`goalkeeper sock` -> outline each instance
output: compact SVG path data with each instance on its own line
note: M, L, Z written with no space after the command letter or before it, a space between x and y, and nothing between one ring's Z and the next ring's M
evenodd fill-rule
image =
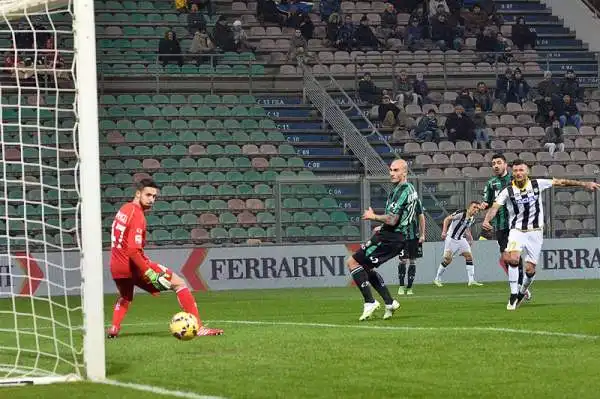
M177 290L176 293L179 304L182 310L193 315L197 318L199 325L203 325L200 318L196 302L188 287L182 287Z
M126 299L122 297L119 297L114 307L112 325L114 327L118 330L120 329L122 321L128 312L129 306L131 302Z

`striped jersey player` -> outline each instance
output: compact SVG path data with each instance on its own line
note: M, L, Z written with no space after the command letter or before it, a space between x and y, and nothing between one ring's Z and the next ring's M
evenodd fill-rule
M543 191L551 187L582 187L591 191L597 190L600 186L598 183L564 179L530 179L528 167L524 161L517 159L512 163L512 183L501 191L496 198L494 203L487 213L482 227L488 231L493 228L490 222L501 208L505 205L508 213L509 234L507 247L505 251L505 259L509 266L508 276L511 294L507 306L507 310L515 310L524 298L527 290L533 281L539 256L541 252L543 241L544 215L542 196ZM526 263L526 271L523 283L519 288L518 279L518 265L521 255Z
M468 286L482 286L474 279L474 267L472 254L470 244L473 240L471 232L471 227L474 223L476 214L480 211L480 204L476 201L471 201L469 205L466 209L455 212L444 219L442 233L442 237L445 241L443 260L439 266L436 276L433 282L438 287L443 286L441 278L447 266L451 263L454 256L460 255L465 258L468 281Z

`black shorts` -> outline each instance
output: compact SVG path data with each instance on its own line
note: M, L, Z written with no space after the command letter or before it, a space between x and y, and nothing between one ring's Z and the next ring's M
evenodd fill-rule
M502 230L496 230L495 233L496 239L498 243L500 249L500 253L503 253L507 247L510 229L506 229Z
M353 254L353 258L360 264L369 268L376 268L391 259L401 254L405 248L405 243L400 240L390 240L378 233L373 235L370 240L363 244L361 244L361 248Z
M405 242L405 248L400 255L400 259L415 259L422 258L422 245L419 241L419 239L415 239L413 240L409 240Z

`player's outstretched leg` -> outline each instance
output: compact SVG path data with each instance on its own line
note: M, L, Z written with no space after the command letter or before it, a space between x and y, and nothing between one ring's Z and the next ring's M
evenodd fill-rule
M369 279L370 283L380 295L384 301L385 305L385 312L383 318L388 319L392 317L394 311L398 309L400 305L397 301L393 299L383 279L379 273L376 270L372 269L367 272Z
M404 259L400 259L400 261L398 265L398 274L399 284L398 295L403 295L405 294L405 290L404 283L407 269L406 268L406 260Z
M200 318L197 306L195 299L188 288L183 279L180 278L177 274L173 273L171 279L171 289L176 293L179 304L182 310L193 315L197 318L200 328L197 335L200 336L209 336L222 335L224 330L204 327Z
M357 287L360 291L364 299L363 314L359 317L359 321L363 321L369 319L372 315L379 307L380 303L374 299L370 287L369 277L367 272L363 266L359 264L357 260L352 255L347 262L347 266Z
M519 259L519 281L518 279L519 288L521 288L523 284L524 278L524 271L523 260L521 256ZM532 295L530 290L526 289L524 293L524 299L528 301L529 300L531 299Z
M415 259L410 259L409 262L408 273L407 278L406 295L413 295L413 291L412 288L416 275L416 266Z
M433 284L439 287L443 287L442 279L441 281L442 276L445 271L447 266L452 262L452 257L451 253L447 252L444 255L444 256L443 260L439 266L435 277L433 281Z
M130 305L133 300L134 290L134 283L132 279L123 278L123 279L114 279L119 295L115 304L113 312L112 324L107 333L107 338L115 338L119 335L121 328L121 324L127 313Z

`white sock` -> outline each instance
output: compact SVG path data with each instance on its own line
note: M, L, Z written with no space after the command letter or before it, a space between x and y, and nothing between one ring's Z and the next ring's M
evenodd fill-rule
M525 273L522 286L521 285L520 290L519 292L523 294L527 291L529 287L532 283L535 277L535 274L530 277Z
M441 276L442 276L446 268L446 267L441 264L439 264L435 280L441 280Z
M468 278L468 281L471 282L475 281L474 276L474 272L475 268L474 265L470 264L472 265L467 264L466 267L467 274Z
M518 267L514 266L516 267L509 266L508 269L508 277L510 289L511 294L518 294L519 290L518 280L519 272Z

